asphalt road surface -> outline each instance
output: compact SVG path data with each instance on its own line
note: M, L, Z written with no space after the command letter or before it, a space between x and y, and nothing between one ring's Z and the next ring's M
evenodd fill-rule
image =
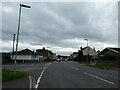
M118 88L118 71L116 70L102 70L85 66L79 63L71 61L63 61L59 62L55 61L56 62L51 62L35 64L20 64L16 66L16 69L20 71L23 71L29 74L34 80L34 87L37 88ZM3 68L13 69L13 65L3 65Z

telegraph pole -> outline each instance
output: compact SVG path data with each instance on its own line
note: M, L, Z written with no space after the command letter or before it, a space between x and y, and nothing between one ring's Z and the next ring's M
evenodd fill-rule
M15 34L13 34L13 45L12 56L12 61L14 57L14 50L15 38Z

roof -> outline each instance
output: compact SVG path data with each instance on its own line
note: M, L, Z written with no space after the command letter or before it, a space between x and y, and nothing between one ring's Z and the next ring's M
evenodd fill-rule
M106 50L109 50L115 53L119 54L120 52L120 48L105 48L105 49L98 53L99 54L100 54Z
M87 47L82 48L83 55L88 55L89 52L89 55L93 56L98 54L97 53L94 49L90 48L92 47L87 46Z
M81 49L83 50L87 48L91 48L92 50L92 48L88 46L83 48Z
M34 55L36 54L32 51L28 49L24 49L24 50L19 51L18 50L17 55ZM14 53L15 53L15 52L14 51Z
M108 48L108 49L118 53L120 53L120 48Z
M78 54L78 52L73 52L73 54Z

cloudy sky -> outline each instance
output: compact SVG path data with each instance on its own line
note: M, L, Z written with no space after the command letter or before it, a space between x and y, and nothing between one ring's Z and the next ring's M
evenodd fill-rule
M63 55L68 55L79 50L80 47L86 47L87 43L84 39L86 38L88 39L88 45L93 48L94 47L98 50L102 50L107 47L118 47L118 9L117 2L24 2L24 4L32 6L31 7L31 9L26 8L22 7L21 22L19 41L19 45L18 49L21 50L27 48L32 49L30 50L40 49L43 47L45 47L50 50L51 50L55 53ZM2 47L1 51L12 51L12 46L13 34L16 34L17 32L18 17L19 7L20 2L3 2L2 5L2 40L0 40L0 44L1 43L0 47Z

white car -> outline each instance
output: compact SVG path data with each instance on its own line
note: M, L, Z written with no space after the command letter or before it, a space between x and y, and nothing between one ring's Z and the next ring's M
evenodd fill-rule
M60 62L60 59L57 59L58 62Z

